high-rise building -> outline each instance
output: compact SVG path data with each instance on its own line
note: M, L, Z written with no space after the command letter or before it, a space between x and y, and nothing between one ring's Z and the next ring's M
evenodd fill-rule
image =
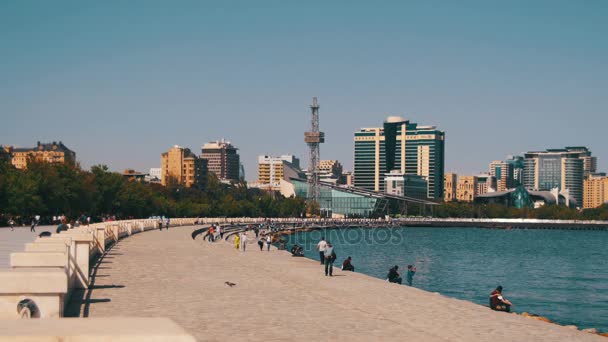
M207 160L208 170L216 175L220 180L231 181L238 181L240 172L240 159L237 151L238 149L223 139L213 142L209 142L202 147L202 153L200 157Z
M175 184L183 185L187 187L195 186L203 188L206 182L207 174L207 161L198 157L188 149L176 145L167 152L161 154L161 184L164 186Z
M589 164L590 169L593 165L593 157L590 156L591 152L587 148L581 147L567 147L564 149L549 149L545 151L538 151L525 153L523 176L523 185L529 189L539 191L550 191L555 188L561 191L568 191L579 207L583 205L583 184L585 172L585 161Z
M604 173L600 173L598 174L592 174L587 177L584 181L584 191L583 208L585 209L598 207L608 202L608 176Z
M299 159L291 155L283 155L279 157L273 157L265 155L258 157L258 187L265 188L269 187L274 189L280 186L281 181L284 180L289 181L291 177L301 178L300 163Z
M19 169L25 169L30 158L48 163L64 163L75 164L76 158L75 152L66 147L62 142L42 143L38 141L36 147L30 148L25 148L5 147L3 148L10 158L12 165Z
M473 202L477 194L477 176L461 176L458 178L457 189L457 200L467 202Z
M384 192L385 183L383 179L386 174L394 170L398 170L406 175L416 175L426 177L428 184L427 197L433 199L443 199L444 163L444 145L445 135L443 131L438 130L433 126L423 126L407 121L400 117L388 117L381 128L363 128L359 131L354 133L354 182L356 187L361 187L373 191Z
M510 164L510 168L512 169L512 173L511 188L514 188L522 184L523 179L524 161L524 156L508 156L506 163Z
M491 192L495 192L497 188L497 184L496 179L495 177L484 173L485 174L480 174L476 176L477 178L477 184L475 196Z
M513 187L513 164L503 161L492 161L489 167L490 175L496 179L497 185L497 192L505 191Z
M457 174L455 173L446 173L444 177L444 201L448 202L457 200L456 196L457 192Z

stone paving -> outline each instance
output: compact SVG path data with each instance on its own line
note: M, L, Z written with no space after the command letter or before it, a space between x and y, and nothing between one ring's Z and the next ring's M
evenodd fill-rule
M33 242L40 233L46 231L55 232L55 226L40 226L36 227L36 232L30 232L30 225L23 227L15 227L14 232L8 227L0 227L0 269L5 269L10 267L10 253L24 251L24 247L26 243Z
M195 227L182 227L168 230L144 232L122 240L110 250L93 271L95 277L91 290L75 295L68 312L74 316L97 317L120 316L153 317L170 317L200 341L336 340L363 341L383 340L438 341L607 341L602 337L515 315L495 312L475 304L408 287L389 283L357 273L336 271L334 277L325 277L319 263L305 258L294 258L284 251L260 252L252 236L246 252L236 251L231 244L222 241L211 244L201 239L192 240L190 234ZM232 288L224 282L236 283Z

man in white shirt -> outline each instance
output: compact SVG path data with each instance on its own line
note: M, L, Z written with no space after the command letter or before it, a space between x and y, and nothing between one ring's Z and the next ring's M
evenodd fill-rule
M320 264L323 265L324 263L325 257L324 255L327 248L327 244L324 237L323 236L317 245L316 248L319 252L320 258Z
M245 233L241 233L240 244L241 242L241 249L244 253L246 250L247 236L247 232L243 232Z

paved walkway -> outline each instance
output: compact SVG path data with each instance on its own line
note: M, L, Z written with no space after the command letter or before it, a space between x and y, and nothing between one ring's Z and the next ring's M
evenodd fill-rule
M356 273L336 271L335 277L325 277L319 264L306 258L292 258L287 252L275 250L260 252L253 240L245 253L235 251L230 243L220 242L210 244L199 238L195 241L189 236L194 227L183 227L165 231L150 231L121 240L98 265L92 290L75 299L69 311L74 315L97 317L117 316L170 317L200 340L232 341L255 340L330 340L367 341L376 340L445 341L608 341L601 337L515 315L495 312L475 304L387 282ZM234 287L226 286L225 281L236 283Z
M25 243L33 242L40 233L46 231L55 232L55 226L40 226L36 227L36 233L30 231L30 226L24 227L15 227L14 232L8 227L0 227L0 269L5 269L10 267L10 253L24 251Z

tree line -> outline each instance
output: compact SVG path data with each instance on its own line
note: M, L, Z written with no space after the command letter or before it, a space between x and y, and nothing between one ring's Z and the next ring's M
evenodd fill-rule
M535 209L531 208L521 208L509 207L499 204L475 204L463 202L445 202L433 208L433 216L441 218L519 218L542 219L571 220L608 220L608 203L597 208L578 210L564 206L554 205L545 205Z
M166 187L159 185L128 180L119 173L110 172L107 166L101 165L94 166L89 170L82 170L80 166L60 163L47 163L31 159L26 170L15 169L7 158L0 155L0 224L5 224L10 217L22 222L27 222L36 215L46 218L63 215L73 220L83 216L90 216L93 221L98 221L107 216L114 216L118 219L135 218L144 218L152 216L183 217L299 217L305 210L305 201L300 198L287 198L257 189L249 189L244 181L228 185L221 183L213 173L209 173L204 188L187 188L174 183Z

